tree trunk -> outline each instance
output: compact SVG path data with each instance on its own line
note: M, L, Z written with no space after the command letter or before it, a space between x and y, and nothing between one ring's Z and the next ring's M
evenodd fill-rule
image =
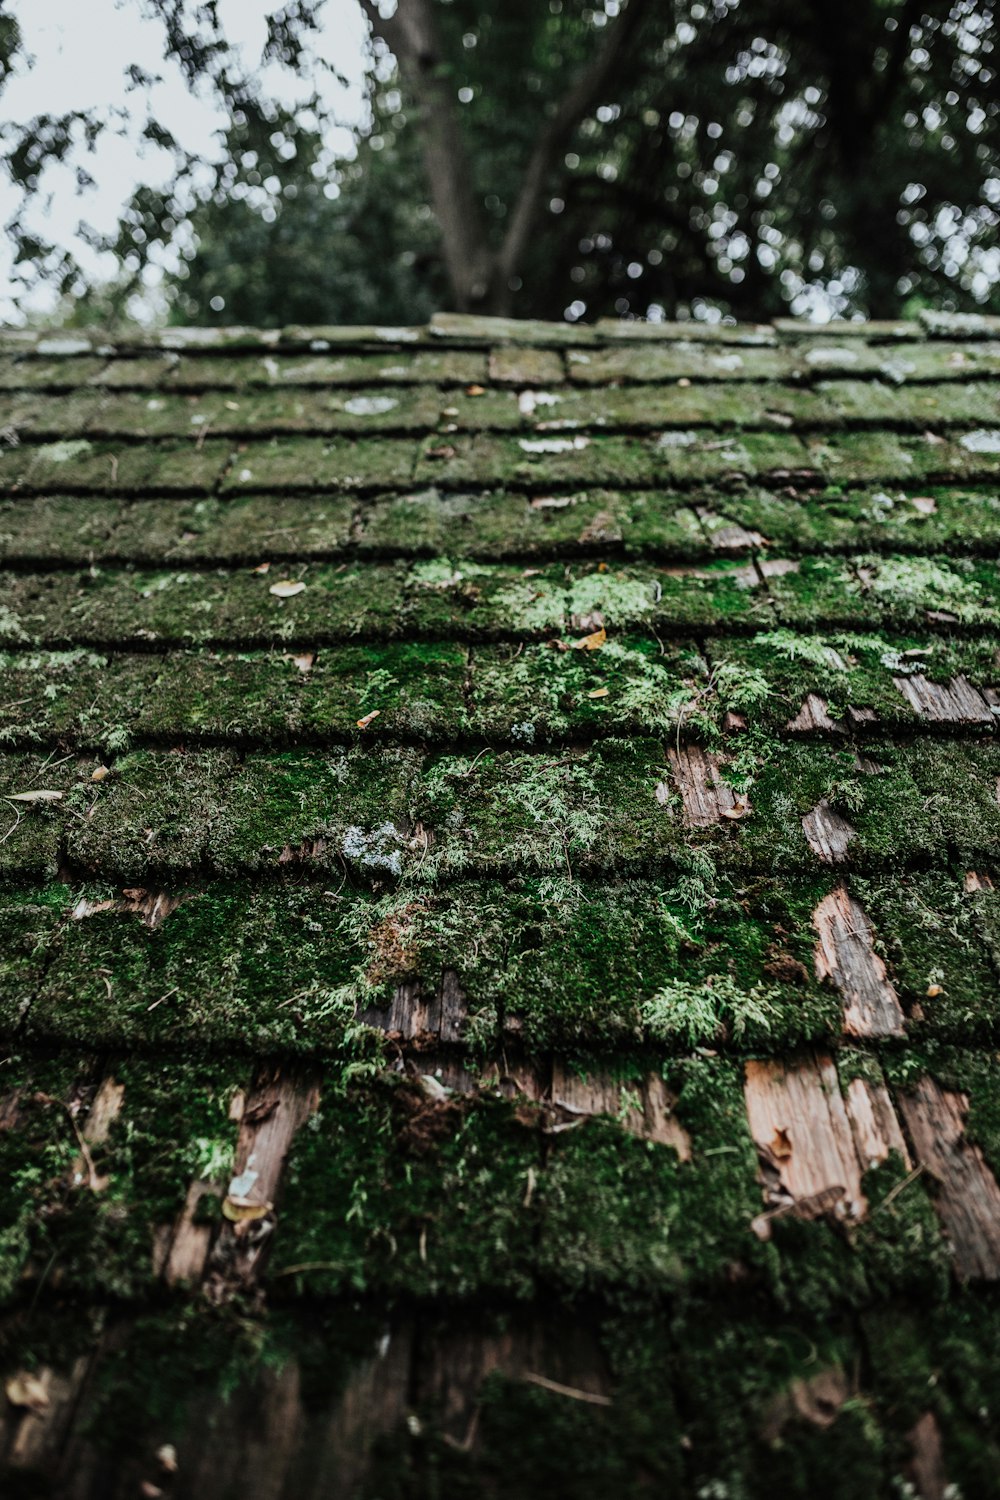
M433 0L401 0L392 18L383 18L375 0L361 0L374 32L394 54L402 77L417 105L423 157L432 199L441 232L443 257L450 285L454 310L506 315L511 311L515 282L542 212L544 197L565 147L583 118L596 105L637 32L651 0L630 0L618 19L609 26L592 61L579 72L546 124L525 167L504 240L495 248L490 242L486 220L475 191L433 12Z

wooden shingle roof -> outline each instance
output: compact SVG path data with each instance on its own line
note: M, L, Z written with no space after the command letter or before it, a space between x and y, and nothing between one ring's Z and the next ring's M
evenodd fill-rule
M258 1498L525 1495L735 1497L1000 1495L1000 1074L1000 319L927 316L922 324L573 327L442 316L425 329L168 330L151 336L0 334L0 1027L0 1351L6 1382L0 1456L16 1496Z

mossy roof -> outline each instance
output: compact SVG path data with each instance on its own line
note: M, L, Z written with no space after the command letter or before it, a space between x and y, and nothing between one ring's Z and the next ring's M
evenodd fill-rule
M566 326L444 315L425 327L0 335L0 1022L5 1040L0 1089L0 1347L8 1380L0 1453L21 1494L319 1496L333 1471L344 1495L641 1494L653 1480L679 1496L843 1495L1000 1496L1000 1077L1000 319L928 315L922 323ZM233 1456L265 1428L270 1468Z

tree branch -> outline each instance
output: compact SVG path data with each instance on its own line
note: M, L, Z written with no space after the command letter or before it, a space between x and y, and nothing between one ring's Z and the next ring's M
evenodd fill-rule
M630 0L617 20L610 26L596 57L578 75L541 134L526 168L521 187L498 258L496 274L502 291L516 271L530 238L546 184L557 159L582 119L599 99L614 69L650 7L651 0Z

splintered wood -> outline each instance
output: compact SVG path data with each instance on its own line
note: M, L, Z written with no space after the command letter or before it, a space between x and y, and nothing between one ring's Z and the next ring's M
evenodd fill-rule
M945 1500L949 1493L949 1485L944 1464L940 1430L934 1412L928 1411L921 1415L907 1436L911 1451L911 1458L907 1466L908 1476L920 1500ZM958 1494L953 1490L952 1495Z
M288 1153L295 1135L318 1105L319 1091L317 1073L273 1066L261 1068L248 1094L237 1094L231 1115L239 1124L233 1174L226 1190L222 1184L196 1180L190 1184L183 1208L174 1226L158 1233L154 1246L154 1269L171 1285L200 1280L210 1264L219 1294L227 1283L250 1284L259 1276L276 1222L275 1209ZM211 1226L200 1221L199 1205L205 1196L222 1197L223 1227L217 1234Z
M867 1209L860 1178L868 1162L859 1160L854 1133L833 1060L827 1055L787 1064L777 1060L749 1061L745 1064L744 1091L749 1126L758 1154L768 1210L754 1225L757 1234L767 1237L767 1219L786 1212L808 1219L828 1213L845 1220L859 1220Z
M980 692L972 686L964 675L956 676L946 685L931 682L922 673L909 676L893 677L894 685L907 700L920 718L929 722L960 724L984 724L992 722L993 716L990 706Z
M70 913L72 920L82 920L106 911L137 914L148 928L157 929L181 904L196 898L197 892L172 894L162 890L150 890L143 887L124 888L121 898L96 901L81 896Z
M583 1076L557 1059L553 1065L551 1096L553 1105L571 1115L588 1116L603 1114L616 1118L628 1132L641 1138L673 1147L682 1161L691 1160L690 1137L673 1113L674 1099L660 1076L652 1072L635 1084L624 1083L605 1074L594 1074Z
M870 1038L904 1035L904 1018L898 997L887 976L885 965L874 949L873 930L863 909L841 884L819 903L813 915L813 925L818 935L814 961L817 978L830 980L842 994L844 1001L844 1032L850 1036Z
M964 1126L969 1103L965 1095L943 1089L932 1079L924 1076L912 1091L901 1094L899 1104L918 1159L935 1185L936 1206L953 1248L956 1273L963 1279L1000 1279L1000 1188L979 1147L966 1138Z
M722 777L719 758L693 744L668 749L667 753L682 800L685 825L693 827L706 827L725 819L734 820L744 817L748 810L747 804Z
M802 820L802 828L808 843L814 852L824 863L832 864L840 863L846 859L850 841L857 836L855 829L823 799Z
M359 1020L384 1032L392 1039L424 1046L440 1043L451 1044L460 1042L467 1013L466 998L455 970L445 969L436 992L428 993L419 982L406 982L397 986L389 1003L383 1006L368 1006L359 1015Z
M798 733L844 733L844 727L842 722L832 719L827 711L826 701L817 694L809 692L803 700L800 710L785 726L788 731Z

